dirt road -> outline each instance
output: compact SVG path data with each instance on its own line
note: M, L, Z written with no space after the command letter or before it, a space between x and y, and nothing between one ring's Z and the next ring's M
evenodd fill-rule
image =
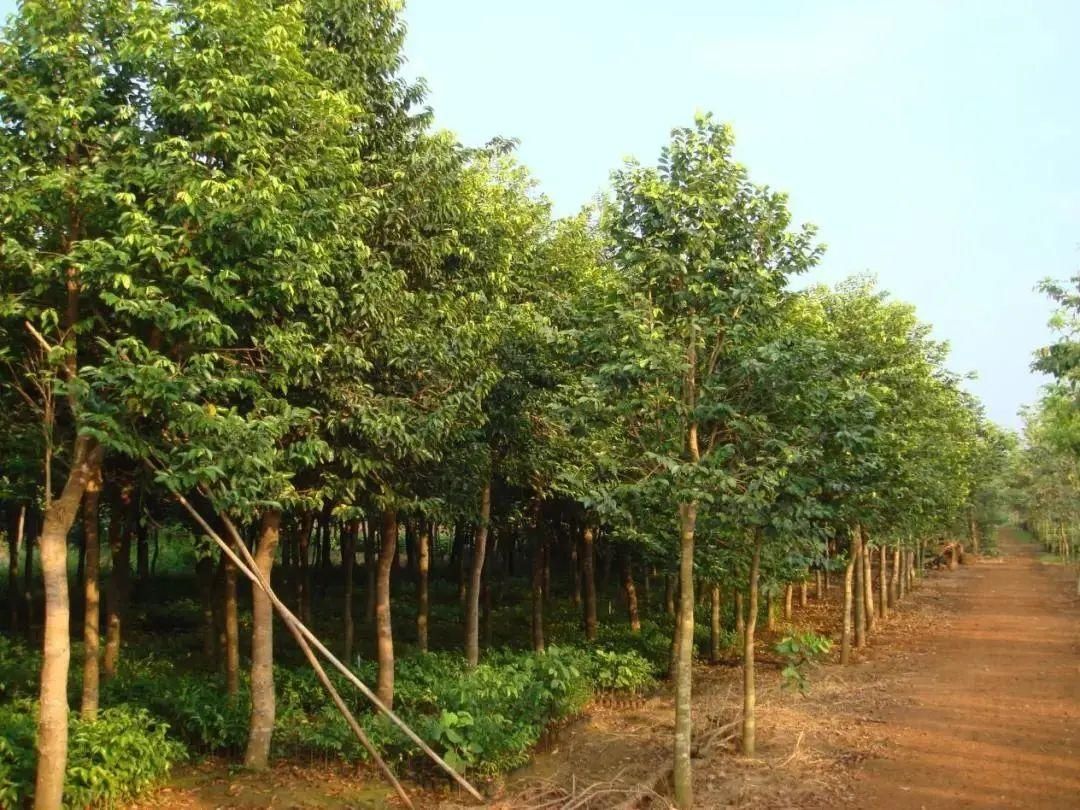
M896 700L882 715L883 755L865 762L856 772L854 804L868 808L1080 808L1080 613L1071 576L1062 566L1041 564L1038 550L1005 530L998 539L1004 558L964 566L950 576L955 589L948 630L928 635L920 645L919 666L897 686Z

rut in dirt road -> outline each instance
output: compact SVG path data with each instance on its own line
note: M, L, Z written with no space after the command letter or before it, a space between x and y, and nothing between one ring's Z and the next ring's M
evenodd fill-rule
M999 538L1003 559L981 561L956 572L959 602L948 630L929 638L922 666L903 683L899 704L885 712L883 731L887 741L886 756L868 763L856 779L854 804L871 808L1080 808L1080 614L1071 577L1059 566L1040 564L1038 550L1004 529Z

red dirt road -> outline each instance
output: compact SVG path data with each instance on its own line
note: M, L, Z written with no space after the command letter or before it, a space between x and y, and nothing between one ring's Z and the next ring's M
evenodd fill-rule
M865 763L856 774L853 803L866 808L1040 808L1080 808L1080 606L1075 596L1075 575L1061 566L1041 564L1037 547L1024 543L1007 530L998 537L1004 558L965 566L949 576L955 583L954 612L945 631L929 635L920 645L920 666L899 685L898 701L883 713L884 756Z

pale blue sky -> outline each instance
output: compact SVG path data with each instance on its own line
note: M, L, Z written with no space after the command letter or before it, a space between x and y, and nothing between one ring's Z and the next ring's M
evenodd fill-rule
M1029 372L1031 352L1048 341L1049 304L1032 288L1042 276L1068 277L1080 267L1080 115L1075 86L1080 76L1080 3L1070 0L903 0L734 3L712 0L408 0L410 72L427 77L438 122L474 145L500 134L521 138L520 154L560 213L571 213L604 187L609 173L629 154L653 162L671 127L688 123L696 109L709 110L735 126L739 156L757 180L789 192L796 218L816 223L830 249L814 280L832 281L869 269L897 296L911 302L953 348L952 367L979 374L971 385L996 421L1016 427L1018 407L1035 399L1040 381ZM13 0L0 0L0 13L11 11Z
M1028 369L1033 350L1048 341L1049 304L1032 288L1042 276L1068 276L1080 268L1080 110L1075 87L1080 77L1080 4L1073 0L1026 2L894 0L870 2L722 2L718 0L518 0L408 0L410 70L427 77L438 122L474 145L496 134L522 138L520 153L560 212L570 213L604 186L609 172L627 155L653 162L671 127L688 123L697 108L735 125L738 155L756 180L789 192L796 217L816 223L830 250L814 278L829 282L870 269L893 294L916 305L919 312L953 348L952 367L979 374L971 386L998 422L1017 427L1017 408L1035 399L1040 381Z

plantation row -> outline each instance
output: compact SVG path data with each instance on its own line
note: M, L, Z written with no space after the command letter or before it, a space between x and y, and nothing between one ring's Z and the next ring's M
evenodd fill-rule
M260 770L275 756L330 756L409 766L411 775L489 776L522 764L544 731L604 691L638 692L667 676L675 688L674 791L678 806L691 807L692 665L695 650L716 660L738 648L745 676L742 752L755 753L755 628L828 576L844 586L843 661L940 548L978 552L1005 515L1014 441L986 419L910 306L890 300L869 278L795 291L790 281L816 265L823 250L810 227L793 228L785 196L753 183L732 155L732 132L704 114L673 132L655 167L630 162L615 171L607 198L573 217L557 219L504 138L470 149L432 127L421 86L401 76L403 25L392 0L131 0L25 1L0 40L0 501L8 552L8 632L0 657L0 803L74 807L135 794L182 756L223 751ZM828 648L824 639L794 633L777 648L797 665ZM1041 501L1025 514L1064 519Z

